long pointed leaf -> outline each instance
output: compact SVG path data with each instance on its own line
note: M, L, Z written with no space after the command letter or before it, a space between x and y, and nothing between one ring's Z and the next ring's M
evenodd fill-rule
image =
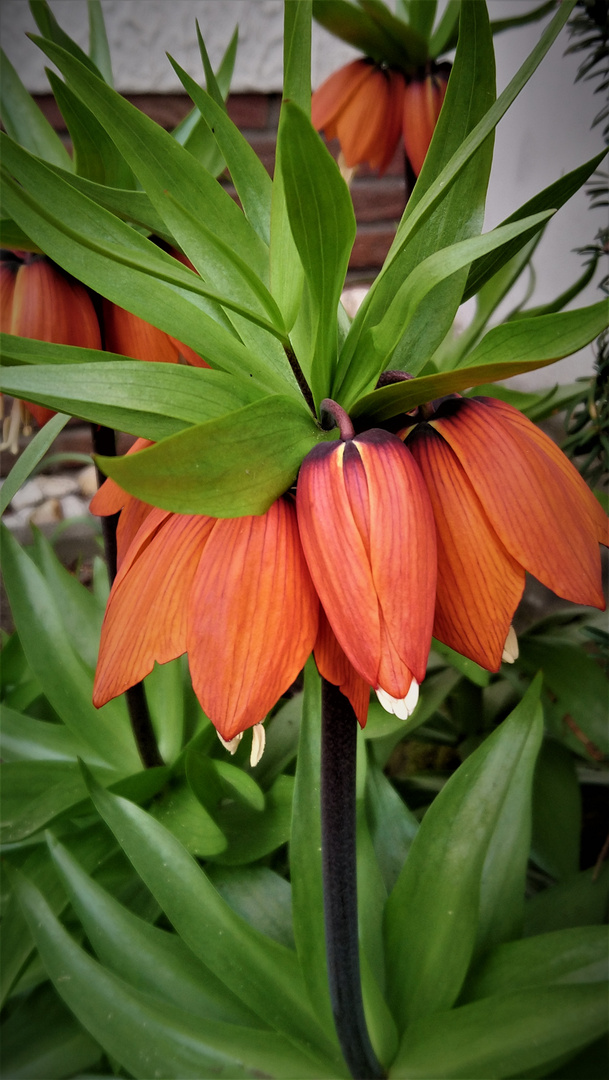
M267 1033L233 1024L193 1017L167 1004L161 1005L142 992L130 987L96 962L78 946L53 915L41 894L20 874L17 879L18 895L46 967L64 1001L92 1034L134 1076L146 1080L152 1075L198 1079L211 1071L229 1078L251 1076L269 1067L275 1072L295 1080L332 1075L318 1063L319 1072L314 1071L315 1063L278 1034L270 1041Z
M538 677L511 716L462 765L432 803L413 842L406 864L388 901L386 912L386 940L389 989L401 1030L412 1020L450 1007L460 991L471 960L477 929L482 875L487 854L510 791L510 784L524 763L535 759L541 738L542 718L539 697L541 681Z
M73 167L72 160L60 139L23 85L7 56L1 51L0 56L0 112L4 127L10 136L33 153L65 170L71 171Z
M131 803L111 795L90 780L92 796L99 812L114 833L126 854L159 903L180 936L196 955L254 1012L279 1032L329 1051L331 1061L334 1053L309 1012L303 1007L304 988L297 960L294 953L253 929L230 909L209 881L203 871L175 838L149 815Z
M59 412L55 417L51 418L36 434L19 457L3 483L0 493L0 514L4 513L15 494L43 458L57 436L65 426L70 417Z

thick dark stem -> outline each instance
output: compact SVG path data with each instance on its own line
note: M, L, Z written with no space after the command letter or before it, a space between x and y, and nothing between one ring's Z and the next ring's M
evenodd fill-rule
M141 760L145 768L165 765L159 752L145 697L143 683L139 683L125 691L132 730ZM117 546L116 533L119 517L119 513L102 517L102 532L110 582L115 580L117 568ZM114 430L98 425L91 424L94 453L105 456L116 456L116 440ZM105 479L98 469L98 483Z
M311 390L306 380L297 358L291 347L284 346L285 352L302 394L314 416L316 416L315 404Z
M330 992L336 1030L344 1057L353 1077L359 1080L382 1080L385 1074L372 1048L365 1020L361 990L358 937L355 798L357 719L349 702L339 689L324 679L322 685L321 823L326 946Z

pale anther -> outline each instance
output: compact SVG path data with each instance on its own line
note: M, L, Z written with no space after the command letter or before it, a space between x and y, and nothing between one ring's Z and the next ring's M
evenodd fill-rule
M413 679L407 694L402 698L395 698L380 687L376 689L377 697L382 707L388 712L403 720L407 720L414 710L418 701L419 693L419 684Z
M516 634L512 625L510 626L504 646L502 657L502 662L514 663L519 655L519 648Z
M259 763L264 751L266 739L266 733L263 724L259 723L254 726L252 730L252 742L250 758L250 766L254 767Z
M242 731L230 740L226 740L217 732L218 737L223 746L232 755L234 755L237 749L243 735Z

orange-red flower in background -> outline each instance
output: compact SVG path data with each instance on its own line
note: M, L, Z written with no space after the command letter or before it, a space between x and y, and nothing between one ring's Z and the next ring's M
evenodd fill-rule
M405 80L401 72L382 67L367 59L357 59L332 74L314 93L312 99L312 123L319 130L323 130L328 139L338 138L347 167L352 168L364 162L383 173L393 157L400 137L402 127Z
M443 102L451 67L448 63L430 64L427 73L415 77L405 76L401 71L379 65L369 59L357 59L331 74L312 95L312 123L319 130L323 130L327 139L338 138L346 165L352 169L365 162L382 175L392 160L402 133L406 153L416 177L420 173Z
M490 670L498 670L514 613L523 593L526 570L561 597L576 603L604 608L598 543L608 544L607 519L595 497L567 458L546 435L512 406L495 398L460 398L456 396L437 403L427 422L418 424L407 436L406 442L421 470L433 505L438 544L438 574L434 635L441 641Z
M404 95L403 132L405 151L416 177L420 173L430 144L445 96L450 69L449 63L436 66L422 78L415 78L408 81Z
M25 254L24 262L15 254L9 253L10 258L3 258L1 263L3 300L0 310L1 319L0 328L3 332L54 343L98 349L102 347L99 325L92 301L85 287L44 256ZM10 447L15 453L21 418L21 405L25 406L41 427L54 415L54 411L35 404L15 402L13 413L5 422L2 448Z

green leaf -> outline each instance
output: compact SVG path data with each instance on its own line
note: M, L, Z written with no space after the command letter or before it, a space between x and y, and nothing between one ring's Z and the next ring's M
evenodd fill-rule
M436 14L437 4L437 0L407 0L406 5L406 15L409 26L428 42L432 31Z
M523 925L528 862L531 844L532 824L532 800L542 738L542 729L539 723L536 730L532 732L518 766L513 775L493 832L484 861L480 883L479 915L475 949L475 955L485 954L489 948L521 935Z
M116 187L131 189L136 186L136 181L131 170L117 148L95 116L80 100L67 84L62 81L52 70L47 69L47 75L56 100L69 132L73 147L73 160L75 173L91 181Z
M366 795L366 804L371 836L387 892L392 890L399 876L419 826L417 819L409 810L381 769L374 763L369 761L368 765Z
M31 760L10 762L3 764L2 807L2 843L11 843L21 840L37 832L49 822L69 808L76 805L86 797L86 789L77 762ZM104 771L106 784L114 777L106 765Z
M248 1007L279 1032L328 1052L332 1061L332 1051L316 1026L313 1016L303 1007L304 990L295 954L255 931L228 907L200 868L180 844L160 823L131 803L111 795L92 783L91 793L98 810L117 838L124 851L186 944ZM342 1071L335 1058L334 1067ZM323 1065L323 1076L328 1065Z
M97 458L100 468L128 491L147 502L179 513L206 514L216 517L234 517L263 513L294 481L303 458L318 442L327 438L306 408L290 398L277 395L265 398L219 419L189 429L137 454L119 458Z
M60 1080L65 1077L92 1073L97 1064L101 1064L102 1048L81 1026L65 1007L52 988L48 984L19 1003L2 1026L2 1055L3 1073L7 1077L35 1080Z
M252 926L269 937L290 948L294 947L292 924L291 891L290 884L276 873L265 866L226 867L215 864L207 868L208 876L225 901Z
M156 801L151 811L154 817L164 825L180 842L187 851L199 857L208 858L216 856L227 847L227 841L222 830L187 785L183 783L178 786L169 786Z
M430 39L428 49L430 58L435 59L442 53L453 46L456 42L461 4L461 0L449 0Z
M44 38L49 39L49 43L54 43L62 48L70 55L86 66L86 68L97 76L101 78L101 74L93 61L59 25L49 5L46 0L30 0L30 9L40 32ZM31 35L32 40L36 41L35 36Z
M90 748L82 741L77 738L63 725L34 719L9 707L3 703L0 708L1 721L0 744L2 757L4 762L42 760L51 761L75 762L79 756L90 755ZM103 760L98 758L94 763L103 765Z
M503 1078L534 1075L531 1070L564 1054L584 1047L604 1032L607 1025L606 988L598 984L587 985L540 987L492 996L447 1012L437 1014L411 1024L390 1072L390 1080L430 1080L460 1078L464 1080L486 1080L490 1077Z
M378 27L384 32L389 43L394 42L402 53L402 65L413 64L417 66L423 65L427 58L427 43L424 37L413 28L402 20L394 16L392 11L380 0L358 0L359 5Z
M535 318L524 318L492 328L463 361L464 366L510 363L517 363L526 360L531 363L547 364L574 353L595 339L606 328L608 320L606 300L599 303L571 311L539 316Z
M417 406L452 393L460 392L485 381L503 379L553 363L553 359L543 361L507 360L471 366L419 377L380 388L361 398L349 409L351 417L364 418L361 422L363 426L373 426L373 422L380 423L394 416L411 411Z
M467 982L465 1001L535 986L598 982L607 980L607 967L606 928L601 926L585 926L565 929L503 944L489 954Z
M531 221L536 221L537 229L547 220L548 212L537 217L498 228L486 234L472 237L440 250L429 256L416 266L398 289L379 323L373 324L371 318L362 322L360 337L350 364L363 371L359 386L356 373L350 378L350 396L343 400L347 410L353 400L393 362L395 351L412 321L417 317L426 298L459 270L469 265L478 252L495 249L508 242L513 234L529 228ZM416 375L432 355L436 344L431 340L428 346L420 349L418 357L409 362L409 374ZM370 371L370 361L365 369L362 360L363 356L375 356L375 371Z
M53 597L72 647L91 670L96 667L102 619L104 614L104 605L71 573L62 565L51 544L45 537L42 532L34 527L32 531L34 542L29 554L42 573Z
M157 928L135 915L115 899L90 877L64 846L49 833L48 840L51 853L72 904L98 957L105 967L134 987L183 1010L208 1018L240 1023L256 1028L265 1026L196 958L177 935Z
M185 342L213 365L234 373L244 373L272 389L276 381L284 390L295 383L286 380L285 373L271 372L265 359L254 356L235 336L217 305L208 299L213 293L198 276L107 211L96 205L11 141L2 135L3 169L10 169L19 183L3 172L3 188L6 207L10 214L62 266L80 280L109 299ZM62 218L57 218L57 207L62 207Z
M380 356L374 352L369 362L361 349L358 367L353 369L350 362L365 327L380 324L395 295L414 269L429 256L480 233L483 224L485 199L492 158L492 135L461 170L449 191L438 191L438 200L430 202L430 197L469 133L485 114L495 97L495 66L486 5L475 2L464 2L461 6L461 35L441 113L423 166L384 266L359 310L343 347L333 397L340 391L351 398L356 381L360 389L370 389L376 380ZM428 358L448 331L459 304L467 275L467 264L424 302L409 330L400 336L394 366L408 368L414 363L418 369L423 355ZM411 216L416 217L416 229L407 227ZM417 215L417 209L426 206L425 215Z
M165 664L156 664L144 682L146 700L162 760L170 764L174 762L182 748L185 722L184 681L184 658L179 657Z
M527 670L543 668L545 685L550 689L557 700L555 706L562 720L568 713L589 739L605 753L609 753L609 738L606 722L606 707L608 688L608 681L601 667L580 647L546 637L542 638L532 634L525 636L521 662Z
M23 85L7 56L1 51L0 56L0 111L5 130L13 139L38 156L70 172L73 167L72 160L59 137Z
M266 245L270 242L270 209L272 184L269 176L257 155L235 124L231 121L225 110L216 103L211 95L201 88L176 61L169 57L171 63L182 84L211 129L228 167L246 217Z
M18 458L10 472L4 481L0 494L0 514L4 513L16 493L31 474L47 452L57 436L69 420L68 416L60 413L53 417L38 431Z
M100 0L88 0L89 30L89 56L104 79L109 85L113 87L113 80L110 53L103 14Z
M124 703L120 698L97 710L91 704L92 678L71 645L54 598L41 573L7 529L2 527L2 549L5 583L16 627L30 666L35 673L50 703L74 735L88 744L97 755L124 774L139 768L140 764Z
M449 1007L455 1001L468 970L476 938L484 865L512 785L520 770L536 758L543 723L538 699L541 682L538 678L509 718L467 759L447 783L427 811L386 909L386 947L389 989L396 1017L402 1030L409 1021Z
M213 813L217 812L220 805L227 800L239 802L247 810L261 813L265 807L265 795L252 776L229 762L211 758L192 748L186 754L186 775L192 790L201 803Z
M182 219L174 213L176 204L188 209L193 216L207 223L206 236L220 239L262 278L268 273L268 252L236 204L210 174L167 132L110 88L62 49L46 41L36 41L45 53L60 69L73 89L105 128L136 175L160 214L175 234L181 244ZM229 272L218 250L210 250L210 262L203 266L202 253L198 253L201 264L196 267L202 274L209 272L213 280L219 272ZM190 255L186 244L183 249Z
M566 928L598 924L606 921L608 912L609 894L609 863L605 863L600 869L592 868L577 874L566 881L537 893L528 900L525 909L524 933L529 936Z
M500 20L494 20L491 24L492 30L494 35L509 29L531 23L538 20L554 10L554 5L553 0L546 0L541 5L523 14Z
M51 408L63 408L75 416L142 437L158 441L196 425L220 418L236 408L252 404L261 398L262 392L253 382L219 371L199 369L177 364L153 363L125 359L109 364L105 361L65 366L58 370L56 365L39 366L4 369L0 373L0 384L5 391L27 400L44 403ZM93 349L86 351L98 356Z
M550 209L558 210L582 187L606 155L607 151L603 150L588 162L560 178L524 204L500 224L504 225ZM463 302L478 292L521 248L530 238L525 233L501 250L487 254L474 262L469 273L463 297Z
M230 1078L256 1075L257 1071L270 1068L278 1074L293 1079L332 1076L320 1063L315 1073L315 1062L277 1033L270 1042L267 1032L192 1016L172 1006L155 1002L147 994L132 988L96 962L76 944L51 913L42 895L20 874L18 888L19 896L46 967L64 1001L90 1032L131 1074L144 1080L155 1074L170 1077L178 1076L195 1080L210 1072ZM141 1036L134 1039L134 1032L142 1032Z
M314 304L314 318L317 328L312 375L312 387L317 405L329 393L337 349L337 311L356 230L355 218L349 192L336 164L308 119L297 106L287 102L282 112L283 135L282 152L282 174L290 226Z
M0 940L2 955L2 965L0 971L0 1003L4 1003L8 994L34 949L34 944L20 907L12 891L6 903L0 928ZM63 841L87 871L94 872L116 846L106 827L97 822L93 827L85 828L80 824L76 832L66 836ZM35 846L20 865L24 872L41 889L53 911L59 915L67 903L66 894L58 879L45 844ZM10 865L10 856L7 852L6 865Z
M320 788L321 682L312 656L305 665L305 686L295 784L290 852L294 937L309 1001L325 1031L335 1037L328 983L324 927L324 913L321 854Z
M233 800L224 802L215 813L215 818L228 840L228 846L215 857L215 862L229 866L245 864L264 858L289 840L292 815L292 805L294 782L292 777L279 776L266 795L264 809L257 812L243 802Z
M553 740L545 740L536 766L534 792L533 813L532 860L554 879L563 880L575 874L579 868L580 838L582 819L581 794L573 756L564 746Z
M330 32L377 61L388 61L399 64L404 61L404 56L397 43L388 35L363 11L347 0L314 0L312 5L314 18Z

